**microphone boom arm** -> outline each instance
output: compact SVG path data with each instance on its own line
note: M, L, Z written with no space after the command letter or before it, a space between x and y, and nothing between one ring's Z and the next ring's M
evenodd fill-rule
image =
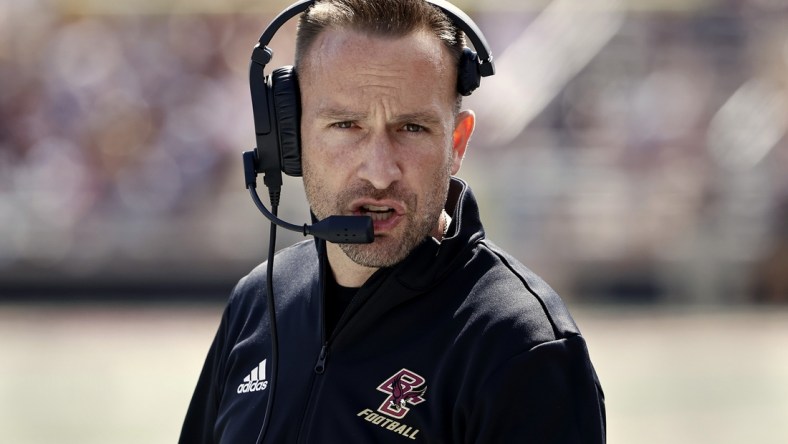
M328 217L311 225L305 224L301 226L284 221L273 214L265 207L256 190L255 152L246 150L243 154L243 159L246 185L254 202L261 213L271 222L284 229L301 233L305 236L310 235L334 243L372 243L374 239L374 230L372 220L369 216L343 216L337 215Z

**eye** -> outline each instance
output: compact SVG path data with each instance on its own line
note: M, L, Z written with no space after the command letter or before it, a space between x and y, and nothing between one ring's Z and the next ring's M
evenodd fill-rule
M335 122L330 126L334 128L345 129L349 129L353 127L353 122L351 121L343 121L339 122Z
M420 125L411 123L410 123L403 125L403 129L408 132L421 132L426 131L426 128Z

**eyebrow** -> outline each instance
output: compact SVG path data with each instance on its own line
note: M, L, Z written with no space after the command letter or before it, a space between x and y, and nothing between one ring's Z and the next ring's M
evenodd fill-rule
M356 112L339 108L327 108L318 110L317 117L322 119L342 121L360 121L367 117L368 114L364 112ZM422 123L428 125L439 125L440 119L432 113L426 112L414 112L396 116L395 121L399 123L409 123L407 122Z
M366 115L366 113L360 113L338 108L322 108L317 113L317 117L323 119L345 121L353 121L362 120Z
M397 121L404 123L412 122L425 124L428 126L435 126L440 124L440 119L432 113L422 112L416 112L414 113L410 113L397 116Z

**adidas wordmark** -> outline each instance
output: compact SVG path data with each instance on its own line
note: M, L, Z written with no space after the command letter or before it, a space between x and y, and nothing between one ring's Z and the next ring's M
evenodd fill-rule
M268 385L268 381L266 379L266 365L267 359L260 362L260 364L252 370L250 374L245 377L242 383L238 386L237 391L238 394L260 391L262 391L266 389Z

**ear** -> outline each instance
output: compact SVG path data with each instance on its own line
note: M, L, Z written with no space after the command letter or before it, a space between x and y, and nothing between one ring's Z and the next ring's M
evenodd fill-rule
M470 139L475 127L475 115L473 111L469 110L464 110L457 115L455 122L455 127L453 133L452 158L452 163L451 174L454 175L459 171Z

